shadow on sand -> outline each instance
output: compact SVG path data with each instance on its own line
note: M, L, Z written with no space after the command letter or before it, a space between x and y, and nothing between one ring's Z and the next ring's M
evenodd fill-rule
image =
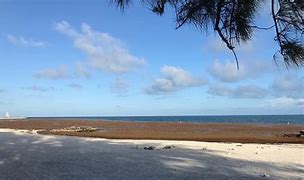
M124 142L116 143L110 140L88 140L88 138L82 138L57 136L29 135L19 135L11 133L0 133L0 179L96 179L266 179L300 179L304 172L300 164L287 165L233 159L217 155L207 150L196 150L177 147L169 150L153 150L131 149L135 144ZM141 143L140 146L158 146L158 144L150 144Z

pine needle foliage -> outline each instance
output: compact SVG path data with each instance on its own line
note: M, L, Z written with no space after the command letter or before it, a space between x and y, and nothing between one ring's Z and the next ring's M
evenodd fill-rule
M175 11L176 29L177 29L187 24L193 25L203 31L207 32L211 30L215 31L226 45L228 49L232 51L236 61L237 68L239 68L237 54L235 53L235 49L240 43L250 41L252 38L253 32L258 29L263 30L267 30L274 29L274 39L278 44L279 51L273 56L276 61L280 56L288 67L294 66L299 67L304 65L304 0L271 0L271 12L273 23L273 25L267 28L260 27L255 24L255 18L261 11L261 6L265 4L265 0L141 0L141 3L148 5L149 9L153 12L159 15L164 14L167 8L171 8ZM109 0L118 7L123 10L132 3L132 0Z

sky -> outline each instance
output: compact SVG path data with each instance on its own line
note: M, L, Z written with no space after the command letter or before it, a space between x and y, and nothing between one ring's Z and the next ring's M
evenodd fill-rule
M279 48L274 40L274 30L265 31L261 30L255 32L252 41L242 44L236 48L241 70L237 70L233 55L219 39L213 31L203 32L189 25L175 30L174 14L169 10L162 16L155 15L147 8L141 4L134 3L122 12L107 1L93 0L0 0L0 83L0 116L4 115L7 111L16 116L94 116L123 115L198 115L273 114L297 114L304 113L304 68L287 68L281 60L274 61L273 56ZM271 17L264 5L261 13L256 19L257 24L261 26L269 26Z

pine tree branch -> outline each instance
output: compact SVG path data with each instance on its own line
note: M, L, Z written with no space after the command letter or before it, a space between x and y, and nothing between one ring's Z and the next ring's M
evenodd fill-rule
M254 26L250 26L251 28L263 30L269 30L275 27L275 25L273 25L269 27L264 27Z
M224 1L222 0L218 3L217 7L216 18L214 30L217 31L217 32L222 40L226 45L232 52L234 55L237 67L237 70L239 70L239 64L237 56L234 50L234 48L225 37L222 32L219 26L220 21L221 17L221 9Z

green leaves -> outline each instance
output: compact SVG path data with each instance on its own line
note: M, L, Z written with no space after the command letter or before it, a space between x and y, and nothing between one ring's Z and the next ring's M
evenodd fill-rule
M283 56L285 63L289 66L295 65L296 66L304 66L304 60L303 62L304 56L304 48L303 44L300 43L295 41L291 41L293 42L284 42L281 47L282 47L281 53Z
M124 10L125 7L129 5L131 0L109 0L111 1L109 2L114 4L122 10Z
M304 47L303 43L304 27L304 1L294 0L279 0L276 2L272 0L272 10L273 18L276 30L276 34L275 39L278 43L280 47L280 52L287 66L304 66ZM275 12L274 5L278 6L277 12Z

